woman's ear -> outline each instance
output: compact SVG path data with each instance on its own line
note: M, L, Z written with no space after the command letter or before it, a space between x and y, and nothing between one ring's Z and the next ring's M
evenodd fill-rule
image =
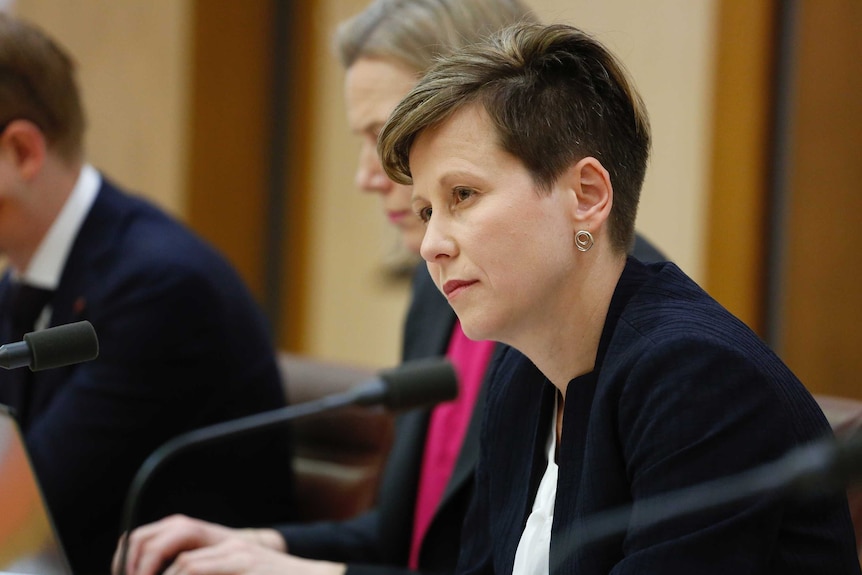
M595 157L586 157L577 162L570 170L572 187L577 199L577 209L575 215L578 224L586 229L596 229L608 219L613 201L613 190L609 173Z
M18 119L9 123L0 135L0 149L5 157L12 162L21 179L28 181L37 175L45 162L47 151L47 141L41 130L33 123L28 120Z

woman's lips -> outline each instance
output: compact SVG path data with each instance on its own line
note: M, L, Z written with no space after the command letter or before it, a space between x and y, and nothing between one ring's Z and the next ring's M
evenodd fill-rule
M443 286L443 291L447 298L451 299L468 287L476 283L476 280L448 280Z
M387 211L387 217L391 223L397 225L404 220L407 216L412 213L408 210L403 211Z

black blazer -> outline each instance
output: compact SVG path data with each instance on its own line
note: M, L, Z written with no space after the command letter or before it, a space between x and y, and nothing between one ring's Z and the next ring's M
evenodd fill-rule
M550 548L550 574L594 575L653 574L859 574L859 563L846 498L843 494L800 502L766 495L635 529L586 545L573 535L576 528L589 530L590 519L601 511L634 504L636 518L640 500L737 473L778 458L790 449L829 434L831 430L813 398L781 361L749 329L720 306L671 263L644 266L631 259L616 289L600 343L595 371L572 380L567 389L561 442L557 451L558 479ZM526 357L510 348L496 365L490 383L475 501L466 521L458 574L511 574L516 550L546 463L546 448L556 390Z
M95 361L35 373L32 386L11 386L0 372L0 401L16 410L37 475L75 574L106 573L119 536L121 508L131 480L146 456L172 436L205 425L283 406L283 393L266 323L240 278L221 256L173 219L146 202L126 194L105 181L73 244L52 301L52 326L82 320L92 321L100 342L100 355ZM292 507L292 476L288 438L283 432L187 452L156 474L141 500L140 521L150 521L175 511L234 525L265 524L283 519Z
M425 439L431 410L423 409L405 413L398 418L394 443L385 467L376 508L351 520L279 527L291 553L299 556L347 563L350 574L412 573L407 567L413 528L413 518ZM460 547L462 523L474 490L474 474L479 455L479 432L488 379L487 372L455 468L423 541L419 557L419 567L422 572L452 572L456 565ZM456 319L455 314L429 276L426 266L419 264L413 279L411 303L404 326L403 360L445 355ZM665 257L644 238L637 236L633 253L646 261L662 261ZM498 343L491 360L492 365L506 347Z

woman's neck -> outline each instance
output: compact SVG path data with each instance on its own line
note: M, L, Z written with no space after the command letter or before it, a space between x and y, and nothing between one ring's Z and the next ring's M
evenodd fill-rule
M525 335L519 345L511 344L523 352L559 390L564 401L569 382L576 377L588 373L594 369L599 344L614 291L625 266L625 255L601 254L588 266L580 268L569 289L550 299L541 320L536 322Z

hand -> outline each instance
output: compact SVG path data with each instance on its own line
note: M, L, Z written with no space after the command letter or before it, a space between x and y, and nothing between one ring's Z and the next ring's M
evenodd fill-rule
M300 558L239 539L233 538L216 545L180 553L163 575L286 575L344 575L347 565Z
M181 515L174 515L133 530L129 539L129 547L126 562L126 575L155 575L181 552L210 546L234 539L278 551L285 551L284 540L278 532L270 529L234 529ZM122 549L126 535L124 534L114 555L112 569L113 575L119 575Z

